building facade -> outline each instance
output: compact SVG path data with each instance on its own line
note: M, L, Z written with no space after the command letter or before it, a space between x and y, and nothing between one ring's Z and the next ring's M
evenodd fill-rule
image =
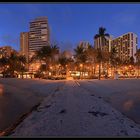
M32 56L36 50L38 50L44 46L48 45L49 43L50 45L50 36L48 22L48 18L46 17L40 17L38 18L37 18L31 22L30 23L29 39L29 56Z
M112 38L111 37L107 37L103 38L99 37L98 38L94 38L94 48L97 49L101 49L103 51L110 51L111 49L111 44Z
M25 55L27 61L28 63L29 55L29 32L21 32L20 35L20 53L21 55Z
M89 47L90 43L87 41L81 41L79 44L79 46L81 46L85 48L85 49Z
M123 61L127 61L130 57L133 57L134 58L134 62L136 62L136 56L135 56L138 46L138 39L137 35L131 32L129 32L127 33L122 35L116 38L111 41L111 47L115 47L116 48L118 57Z
M135 55L137 50L138 44L138 38L136 34L132 32L128 32L128 33L122 35L116 38L108 37L103 38L105 39L100 38L102 37L94 38L94 46L97 50L97 48L101 48L101 50L108 51L110 52L112 47L115 47L117 52L117 56L123 61L127 61L130 57L133 57L134 58L134 62L136 62L136 57Z

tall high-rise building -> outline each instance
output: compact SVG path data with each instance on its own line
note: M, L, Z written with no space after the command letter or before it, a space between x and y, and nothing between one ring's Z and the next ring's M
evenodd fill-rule
M47 17L39 17L35 19L31 22L30 23L29 41L29 55L32 56L36 50L38 50L44 46L48 45L49 43L50 45L50 36L49 32L48 19Z
M107 37L103 39L100 38L102 37L94 38L94 46L97 50L97 48L101 48L101 50L106 50L110 52L112 47L115 47L117 51L117 55L122 61L126 61L129 60L130 57L133 57L134 58L134 62L136 62L136 58L135 54L137 50L138 44L138 40L137 35L131 32L129 32L127 33L122 35L116 38L109 37L109 38Z
M94 45L95 49L99 49L99 48L104 51L110 51L111 47L110 49L111 45L111 42L112 38L110 37L103 37L105 38L98 37L96 38L95 36L94 41Z
M28 54L29 50L29 32L21 32L20 35L20 54L25 55L27 61L28 61L29 53Z
M123 61L127 61L130 57L133 57L135 62L136 62L136 57L135 55L137 50L138 44L138 40L137 35L131 32L129 32L127 33L122 35L116 38L111 41L111 47L116 47L118 57Z
M87 41L81 41L79 44L79 46L83 46L85 49L89 47L90 43Z

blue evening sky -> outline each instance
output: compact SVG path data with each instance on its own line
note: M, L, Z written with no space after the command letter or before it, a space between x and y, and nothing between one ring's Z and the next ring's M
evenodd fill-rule
M47 4L49 3L41 4L4 4L0 3L0 46L6 45L10 45L18 51L20 47L20 39L19 41L20 32L29 31L29 22L35 18L39 16L47 16L48 18L50 28L51 32L51 42L59 44L60 48L64 49L68 49L75 48L77 43L81 41L89 41L93 46L93 39L94 35L98 32L98 27L102 26L106 28L108 33L116 37L123 34L127 32L135 32L138 36L138 42L140 45L140 4L94 4L96 3L88 4L73 4Z

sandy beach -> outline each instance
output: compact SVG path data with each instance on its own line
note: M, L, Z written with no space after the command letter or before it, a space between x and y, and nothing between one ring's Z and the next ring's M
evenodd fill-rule
M128 100L128 98L130 93L130 89L136 88L135 93L138 89L136 83L138 84L140 81L138 80L125 80L127 81L109 80L100 81L96 80L88 80L90 81L85 80L75 81L72 80L68 81L63 81L63 84L60 84L54 91L50 93L48 91L38 87L43 94L49 94L50 95L47 97L45 97L40 106L34 111L21 123L17 127L10 135L11 136L58 136L62 137L81 136L134 136L140 136L140 126L135 119L131 119L123 109L119 110L120 107L116 107L112 103L116 95L117 103L120 99L120 104L123 102L122 97ZM124 106L127 108L127 112L129 109L134 112L137 110L133 110L132 105L128 103ZM52 82L47 80L48 83L53 83L54 85L58 85L59 81ZM136 95L136 93L133 94L137 97L133 99L133 103L140 94L138 91ZM36 82L40 83L44 80L33 81L33 86ZM124 97L120 94L124 91ZM111 82L113 86L108 86ZM121 85L118 89L119 83ZM119 99L118 96L122 96ZM129 91L129 94L127 92L125 91ZM128 85L131 84L131 87Z

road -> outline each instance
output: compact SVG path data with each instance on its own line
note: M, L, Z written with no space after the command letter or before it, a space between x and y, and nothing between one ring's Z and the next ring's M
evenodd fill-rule
M136 122L140 124L140 90L140 80L137 79L133 80L100 80L102 81L96 80L83 80L73 81L71 85L69 81L55 81L45 80L17 79L0 79L0 125L0 130L2 130L8 127L20 117L23 113L27 112L35 105L40 102L46 97L53 93L59 91L57 90L61 89L65 95L68 91L71 96L70 92L74 94L74 96L79 98L80 100L80 94L75 94L83 91L83 88L86 92L86 94L97 97L100 99L102 99L108 103L116 109L130 118ZM89 104L86 102L87 101L82 99L83 104ZM70 103L69 99L67 98L66 97L67 103L67 104ZM78 105L76 100L73 100L74 104ZM64 86L67 82L67 86L66 87ZM63 87L65 87L65 90L63 91Z
M64 82L64 81L59 82L55 81L40 80L22 79L12 79L5 78L7 79L0 79L0 131L1 131L12 125L15 121L17 121L22 114L29 112L30 109L37 104L41 102L44 98L48 96L56 90L65 83Z

